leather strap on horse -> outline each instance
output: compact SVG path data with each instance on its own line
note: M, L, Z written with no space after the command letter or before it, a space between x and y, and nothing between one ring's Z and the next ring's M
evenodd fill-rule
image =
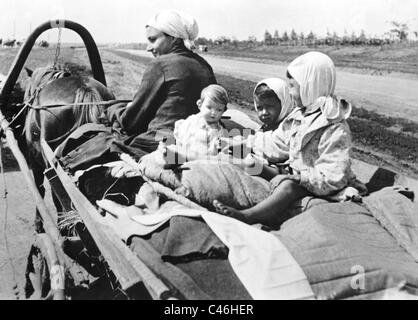
M31 94L29 98L27 99L22 103L15 104L16 107L21 107L20 111L13 117L9 124L10 127L13 123L28 107L31 108L35 100L39 95L40 91L49 84L55 80L61 78L65 77L69 75L67 72L60 70L56 70L55 63L54 64L54 65L51 69L46 71L42 76L44 76L49 70L49 72L53 71L52 77L47 81L38 85L35 89L31 89L33 88L31 87L28 88L29 93ZM38 80L41 81L42 77Z
M132 101L133 100L107 100L109 101L89 102L72 103L68 104L54 104L38 106L32 106L32 104L28 102L20 103L21 104L16 104L17 107L21 107L20 111L13 117L9 124L9 126L28 108L36 110L43 110L47 111L50 108L68 106L74 106L72 107L81 106L89 106L93 104L96 105L112 105L118 103L128 103Z
M132 101L133 100L118 100L114 99L116 100L101 101L97 102L82 102L78 103L60 104L53 104L37 106L33 107L34 106L28 106L32 109L37 110L46 110L49 108L59 107L66 106L89 106L93 104L94 105L112 105L118 103L128 103Z

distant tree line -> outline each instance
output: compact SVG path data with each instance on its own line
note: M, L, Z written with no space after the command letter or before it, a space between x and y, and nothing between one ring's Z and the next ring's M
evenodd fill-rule
M377 37L367 37L363 29L358 35L354 32L348 34L346 30L342 36L338 35L337 32L327 32L326 36L322 37L317 36L314 32L310 31L306 36L303 32L297 33L293 28L289 33L285 30L280 37L278 30L274 31L273 36L267 29L264 34L263 44L267 45L306 46L328 45L329 46L344 46L349 45L353 46L376 45L376 46L393 43L396 40L392 37L379 38Z
M201 37L196 40L197 45L217 46L221 45L230 46L237 46L244 44L247 46L264 45L271 46L316 46L320 45L337 46L378 46L400 42L405 42L409 41L409 28L407 24L393 21L391 23L392 28L381 37L374 37L366 36L365 31L361 30L360 35L353 32L350 35L346 30L343 35L338 35L337 32L327 32L325 36L318 36L312 30L307 34L296 32L293 28L290 32L286 31L279 33L278 29L271 33L266 29L262 40L259 42L255 36L251 36L246 40L237 41L238 39L221 36L214 40ZM415 37L416 42L418 39L418 31L411 32Z

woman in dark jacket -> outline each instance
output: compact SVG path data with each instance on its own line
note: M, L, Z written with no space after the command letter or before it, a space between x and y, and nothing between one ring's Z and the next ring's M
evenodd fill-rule
M191 41L195 39L199 30L194 19L176 11L165 11L151 18L146 27L146 34L148 42L147 51L151 52L155 58L146 69L139 88L132 102L127 105L116 105L108 109L108 117L115 127L120 126L131 138L126 141L129 145L129 151L139 156L154 151L163 137L170 138L176 121L198 112L196 102L199 98L201 90L205 87L216 82L212 68L203 58L191 51Z

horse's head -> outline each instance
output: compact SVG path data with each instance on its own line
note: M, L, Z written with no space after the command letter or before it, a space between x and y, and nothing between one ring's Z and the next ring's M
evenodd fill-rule
M25 91L24 100L27 101L33 100L33 99L41 89L54 80L57 79L70 76L70 73L64 71L61 67L57 67L47 66L48 67L43 67L32 70L26 67L25 68L28 78L27 80L23 82L23 87Z
M37 104L58 105L62 103L68 106L72 104L72 108L76 116L83 124L89 122L99 123L106 107L96 103L114 99L114 95L101 83L87 76L73 76L61 67L44 67L33 70L25 67L28 77L24 84L25 93L24 98L25 102L31 104ZM92 102L92 106L84 105L89 102Z
M105 109L109 106L102 103L102 102L116 99L111 91L101 83L90 77L84 76L71 76L67 72L60 70L48 68L38 68L32 72L28 68L27 72L30 77L26 83L25 89L25 100L31 107L26 118L25 127L25 133L27 145L36 155L38 162L41 161L40 154L40 147L39 142L41 137L51 144L52 149L56 147L77 128L82 125L88 123L107 123L107 118L105 115Z

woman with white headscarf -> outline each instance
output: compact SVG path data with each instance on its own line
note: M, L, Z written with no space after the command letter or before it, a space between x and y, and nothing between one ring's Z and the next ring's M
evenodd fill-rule
M290 217L288 209L293 202L305 196L310 195L336 200L346 200L347 196L356 197L362 192L366 192L365 187L356 180L351 168L350 154L351 144L351 133L346 120L351 114L351 105L344 100L340 100L334 96L336 77L335 67L332 61L327 55L317 52L310 52L295 59L288 67L288 75L291 95L296 104L296 108L282 121L277 130L269 134L268 139L247 141L247 146L253 150L276 162L287 163L289 168L289 174L276 176L271 182L272 194L263 201L251 208L244 210L237 210L224 205L218 201L213 202L219 213L228 215L250 224L261 223L277 228L283 222Z
M194 18L184 13L173 10L167 10L157 14L150 19L146 26L146 34L148 42L147 51L151 52L155 58L148 66L144 73L138 90L132 102L128 104L118 104L108 109L108 118L115 128L119 126L130 138L125 141L121 149L139 157L156 149L159 141L164 137L171 139L175 122L199 111L196 102L199 98L201 90L211 84L215 84L216 80L211 66L201 57L192 51L193 47L193 41L198 35L198 26Z

